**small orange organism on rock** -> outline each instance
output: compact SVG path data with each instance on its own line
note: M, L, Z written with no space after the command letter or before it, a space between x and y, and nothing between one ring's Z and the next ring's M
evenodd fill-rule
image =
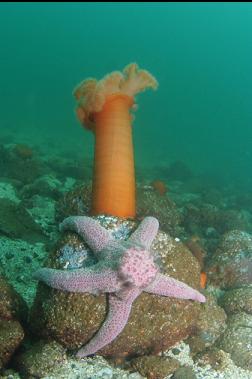
M24 144L16 144L13 149L14 153L19 157L23 159L29 159L33 157L33 151L28 145Z
M166 185L163 181L159 180L156 180L152 182L151 185L155 191L156 191L161 195L163 196L168 190L167 186Z

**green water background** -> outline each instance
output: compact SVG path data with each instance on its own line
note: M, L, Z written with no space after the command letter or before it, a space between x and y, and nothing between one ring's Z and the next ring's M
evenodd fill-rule
M45 149L51 147L55 152L70 151L83 155L83 159L92 156L93 139L90 133L81 129L75 117L72 90L82 79L92 76L99 78L112 71L121 69L130 62L136 62L142 67L149 70L159 81L159 91L140 94L138 98L139 107L134 124L134 136L136 165L146 167L166 165L175 160L185 161L196 172L212 173L231 181L242 183L251 189L252 149L252 64L252 3L100 3L0 3L0 34L1 40L0 63L0 135L14 134L18 142L29 140Z

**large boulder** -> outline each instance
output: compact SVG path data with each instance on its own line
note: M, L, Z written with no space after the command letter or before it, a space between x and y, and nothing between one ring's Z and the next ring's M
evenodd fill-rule
M194 330L201 308L205 306L188 300L181 300L142 293L133 304L129 320L125 328L115 340L100 351L99 353L105 356L131 356L147 354L156 354L170 347L189 336ZM74 293L59 291L51 288L40 282L35 302L33 306L30 322L34 334L45 339L53 339L69 349L77 349L86 343L98 330L106 317L107 309L105 295L96 296L85 293ZM199 288L200 268L197 261L190 252L181 242L174 239L164 232L159 232L153 243L152 248L159 262L162 272L188 284L195 288ZM49 256L45 266L64 269L93 264L91 253L86 244L75 233L66 233ZM124 221L111 217L101 217L97 218L103 226L111 230L115 238L127 238L130 232L136 228L136 223L132 221Z
M252 314L252 285L248 286L230 290L225 293L221 300L221 304L227 313L229 315L237 313L244 312L250 314Z
M6 281L1 275L0 278L0 370L7 364L14 353L19 346L22 341L24 337L24 331L19 320L25 320L27 310L25 305L23 301L19 295L15 291Z
M231 289L252 284L252 235L246 232L234 230L224 234L219 246L209 262L207 271L209 280L212 284L219 286L224 289Z
M235 363L238 366L252 371L252 347L251 343L252 337L252 315L242 312L233 315L228 318L228 324L226 329L222 337L219 342L219 347L230 354L232 359Z
M46 241L46 238L38 224L34 221L32 217L26 209L21 203L17 203L6 198L0 198L0 235L6 236L10 238L21 238L29 242L33 243L37 241Z

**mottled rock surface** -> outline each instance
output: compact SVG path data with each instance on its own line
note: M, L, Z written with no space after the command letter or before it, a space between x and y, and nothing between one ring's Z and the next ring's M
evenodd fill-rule
M251 286L245 287L240 288L227 291L221 300L221 304L227 313L228 314L232 314L236 313L245 312L249 314L252 314L252 284Z
M65 350L64 348L54 341L46 343L44 341L40 341L35 344L29 349L23 353L20 354L15 361L15 365L20 373L25 377L29 377L40 378L47 376L49 376L54 367L61 364L66 359Z
M219 286L224 289L229 289L251 284L252 282L252 236L248 233L237 230L233 230L225 234L222 239L218 248L211 258L207 270L209 279L212 284Z
M24 332L22 327L18 319L19 318L24 320L26 316L26 308L24 303L18 294L14 290L6 281L3 277L0 276L0 369L2 369L8 362L12 356L15 351L19 346L24 337Z
M252 370L252 343L251 345L252 337L252 315L244 313L240 313L233 315L228 318L228 324L226 329L219 342L219 347L225 351L231 354L231 357L237 366L247 369Z
M168 357L154 356L144 356L136 358L131 361L132 368L139 372L143 376L149 379L163 379L174 372L179 366L179 362L176 360Z
M224 331L226 327L226 315L223 309L219 306L217 304L215 300L212 296L207 296L207 301L202 308L196 325L196 329L194 335L188 338L187 342L190 346L192 352L197 353L206 349L213 345L220 336Z
M29 242L33 242L38 241L42 242L45 241L45 237L41 229L37 223L33 219L26 209L22 205L8 199L0 199L0 234L12 238L21 238Z
M182 367L178 368L172 377L172 379L197 379L197 377L192 368L188 367Z

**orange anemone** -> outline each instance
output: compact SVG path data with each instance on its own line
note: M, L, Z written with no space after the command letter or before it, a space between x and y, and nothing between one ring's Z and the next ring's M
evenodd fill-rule
M203 290L206 286L207 282L207 276L206 272L202 271L200 275L200 285Z
M165 195L165 194L168 190L166 185L163 181L159 180L156 180L152 182L151 185L155 191L157 191L161 196Z
M137 65L134 63L129 65L121 72L114 72L106 76L102 80L88 79L84 81L75 89L74 94L78 102L76 111L78 119L88 129L94 132L95 138L94 171L93 178L92 199L91 214L96 215L101 214L112 215L125 218L134 218L136 213L135 196L135 179L134 160L132 136L132 118L130 110L134 108L135 102L134 98L136 94L143 91L147 88L157 89L157 82L153 76L148 72L144 70L140 70Z

